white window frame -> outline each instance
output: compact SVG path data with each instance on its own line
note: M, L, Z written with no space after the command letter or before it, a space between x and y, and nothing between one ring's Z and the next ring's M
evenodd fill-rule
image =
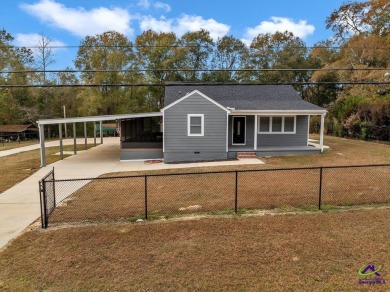
M258 134L296 134L296 124L297 116L291 115L282 116L278 115L269 116L267 115L262 115L258 117L268 117L269 119L269 131L267 132L262 132L260 126L260 118L258 118ZM281 117L282 119L282 128L281 132L273 132L272 130L273 120L272 122L273 117ZM294 130L291 132L285 132L285 128L284 130L285 124L285 118L287 117L294 118Z
M204 136L204 114L188 114L187 117L187 132L188 136L196 136L194 137ZM201 119L201 133L199 134L191 134L191 117L200 117Z

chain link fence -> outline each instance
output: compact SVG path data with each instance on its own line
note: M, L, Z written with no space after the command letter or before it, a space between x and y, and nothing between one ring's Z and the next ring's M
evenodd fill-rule
M270 169L206 172L160 174L92 178L84 179L54 180L54 169L40 182L41 197L42 227L46 228L49 222L54 223L95 222L125 220L151 219L193 214L231 214L257 210L281 208L298 208L306 210L325 209L356 205L390 203L390 164L378 165L317 167L282 169Z

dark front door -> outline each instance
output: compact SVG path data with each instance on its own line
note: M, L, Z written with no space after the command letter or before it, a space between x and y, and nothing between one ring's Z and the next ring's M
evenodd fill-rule
M238 144L245 145L246 143L246 117L233 117L233 143L231 144Z

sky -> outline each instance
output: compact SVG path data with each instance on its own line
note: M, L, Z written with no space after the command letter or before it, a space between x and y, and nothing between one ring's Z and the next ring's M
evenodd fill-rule
M20 46L33 46L37 44L37 38L40 34L49 38L54 46L78 46L85 36L98 34L110 30L115 30L125 35L132 41L144 30L152 29L156 31L173 31L179 36L189 31L195 31L203 28L210 31L211 36L214 40L225 35L232 35L248 44L256 36L260 33L271 33L288 30L300 37L310 46L322 40L326 40L332 36L332 32L326 29L325 19L343 4L343 0L227 0L99 0L1 0L0 19L0 29L4 29L15 38L14 44ZM68 66L73 68L73 61L76 56L77 48L62 48L54 50L56 62L49 69L62 69Z

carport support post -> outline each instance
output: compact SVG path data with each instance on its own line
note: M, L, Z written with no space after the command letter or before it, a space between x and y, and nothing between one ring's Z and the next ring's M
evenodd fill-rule
M41 167L45 167L46 165L45 147L45 140L44 125L39 124L39 131L40 147L41 165Z
M100 121L100 136L101 144L103 144L103 132L102 121Z
M59 133L60 149L60 157L62 161L63 159L63 148L62 133L62 124L57 125L59 126Z
M93 125L94 139L94 145L96 148L96 123L94 120Z
M85 150L87 150L87 126L85 121L84 124L84 131L85 145Z
M77 139L76 134L76 123L73 123L73 131L74 147L73 146L74 150L74 155L78 154L77 153L77 146L76 137Z
M324 146L323 148L324 134L324 126L325 118L325 114L322 114L321 117L320 134L320 145L321 153L323 153L323 150Z

